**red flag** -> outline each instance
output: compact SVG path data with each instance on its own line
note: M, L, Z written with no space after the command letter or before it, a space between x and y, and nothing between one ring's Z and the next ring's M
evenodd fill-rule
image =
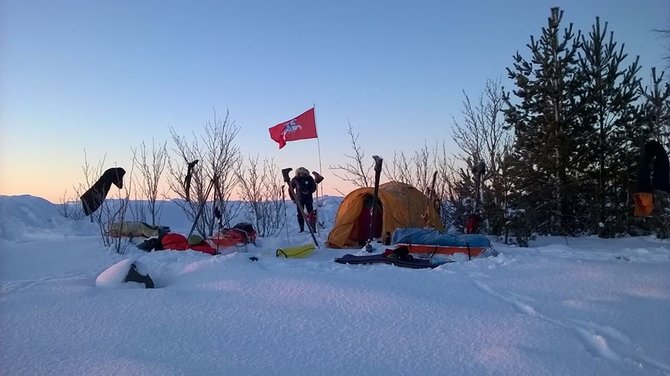
M276 141L279 145L280 149L284 147L287 141L292 141L304 139L317 138L314 108L311 108L297 117L269 128L269 132L272 140Z

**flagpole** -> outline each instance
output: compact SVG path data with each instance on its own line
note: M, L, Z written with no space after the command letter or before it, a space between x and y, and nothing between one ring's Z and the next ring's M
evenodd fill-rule
M323 175L321 156L320 143L318 128L318 123L316 120L316 107L315 103L313 103L314 113L314 119L317 136L318 162L319 160L319 174ZM323 197L323 192L322 181L317 187L317 203L316 208L318 213L319 196ZM317 220L315 224L315 231L317 227L318 228L318 218ZM320 196L319 193L319 188L321 191ZM317 213L317 219L318 215Z
M318 123L316 120L316 113L315 108L317 107L313 103L315 122L315 127L317 131L317 146L318 150L319 168L319 173L322 174L323 174L322 164L321 159L321 155L320 144L318 128ZM320 192L323 193L323 191Z

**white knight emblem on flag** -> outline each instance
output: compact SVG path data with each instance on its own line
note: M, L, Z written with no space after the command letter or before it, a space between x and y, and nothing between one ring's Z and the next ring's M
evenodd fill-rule
M286 124L282 132L281 133L282 137L286 138L286 135L296 132L302 128L302 126L298 124L297 125L296 119L293 119L286 123Z

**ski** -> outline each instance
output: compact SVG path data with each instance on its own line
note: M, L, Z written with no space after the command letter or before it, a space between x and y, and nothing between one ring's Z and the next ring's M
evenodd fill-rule
M290 184L291 180L289 174L293 169L289 167L281 170L284 182L287 184L289 195L294 201L298 209L307 225L308 229L315 245L318 249L319 245L315 235L314 230L310 224L308 216L305 212L304 208L294 188Z
M376 210L378 197L379 183L383 160L382 158L376 155L373 155L375 176L374 179L374 187L372 205L371 212L371 216L368 240L365 247L367 252L369 253L373 252L372 243L374 236L374 219L376 214Z
M395 266L416 269L435 268L445 263L444 261L438 262L430 260L410 258L399 258L389 257L382 254L368 255L359 255L345 254L344 256L334 259L335 263L346 264L377 264L377 263L394 265Z

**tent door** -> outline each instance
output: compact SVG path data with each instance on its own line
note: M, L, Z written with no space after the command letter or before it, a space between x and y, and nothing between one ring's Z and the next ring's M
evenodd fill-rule
M370 226L372 215L372 204L373 198L369 195L364 198L364 203L363 208L358 218L357 225L358 233L356 238L360 246L364 245L368 239ZM380 200L378 198L377 203L377 208L375 214L373 233L373 237L377 238L381 237L383 217L383 208Z

